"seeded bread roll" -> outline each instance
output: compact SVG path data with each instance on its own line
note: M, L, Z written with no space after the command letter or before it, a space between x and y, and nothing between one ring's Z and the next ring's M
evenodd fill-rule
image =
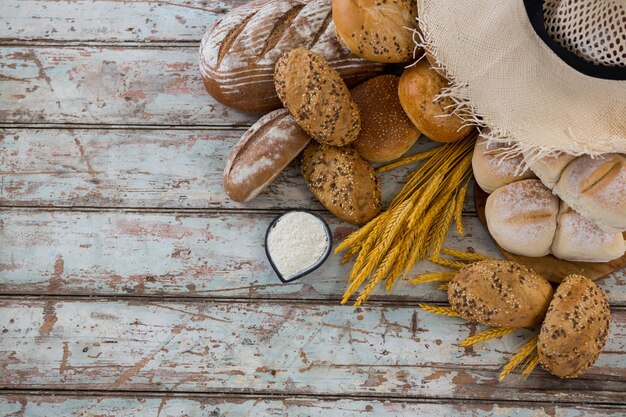
M530 327L540 323L544 317L553 294L552 287L546 279L525 267L511 261L487 260L472 264L463 268L450 282L448 292L448 300L454 311L467 320L486 325L500 327Z
M393 75L382 75L369 80L352 89L351 94L359 109L361 118L361 129L353 145L362 157L371 162L386 162L398 158L408 151L415 142L419 136L419 132L408 118L402 108L397 94L399 78Z
M249 129L232 149L228 157L224 173L224 187L228 194L234 201L245 202L254 198L308 145L310 138L299 126L286 109L279 109L264 116Z
M550 156L537 159L531 158L527 156L526 160L530 168L536 175L549 189L553 189L567 165L576 158L573 154L561 153L556 156Z
M605 344L609 333L610 319L610 313L609 306L602 291L594 282L580 275L567 276L557 289L547 312L545 320L540 331L537 347L540 363L549 372L561 378L574 378L583 374L596 360Z
M378 178L373 168L350 146L342 148L319 144L312 140L304 152L302 162L302 173L307 184L315 196L328 210L341 219L354 224L361 225L366 223L375 217L381 211L381 192Z
M472 130L472 126L464 126L464 122L457 116L451 113L453 102L448 98L435 99L443 90L449 86L447 80L431 68L428 60L420 60L415 66L405 69L400 79L398 92L401 104L409 118L420 131L431 139L440 142L452 142L462 139Z
M561 208L557 220L557 227L551 250L555 257L571 261L588 262L608 262L623 256L626 250L626 245L622 233L602 230L596 224L577 213L561 201Z
M277 94L284 105L290 112L303 129L318 142L335 146L344 146L354 141L359 133L361 122L358 107L351 97L349 90L337 72L331 68L326 60L316 53L303 49L298 48L282 56L276 65L275 80Z
M276 94L273 77L276 62L283 54L303 45L327 59L331 66L338 71L348 85L352 86L383 72L384 65L356 57L337 39L331 16L331 0L254 0L232 10L215 23L204 35L200 49L200 69L206 90L220 103L247 112L264 113L283 107Z
M600 157L594 158L587 156L578 157L566 167L554 189L555 193L566 203L580 214L607 230L622 231L626 230L626 156L619 154L606 154Z
M511 146L506 144L488 144L488 141L483 138L479 138L476 143L472 159L472 166L475 179L477 183L485 192L490 193L501 187L509 184L513 182L525 179L535 178L534 172L527 170L520 169L523 163L523 156L507 157L503 157L503 153Z
M559 209L559 199L537 179L529 179L512 183L498 189L489 196L486 203L485 212L488 228L495 241L504 249L515 254L532 257L541 257L550 253L551 247L557 224L556 219Z
M389 63L398 63L412 60L415 46L412 29L417 30L417 0L332 0L332 15L338 38L356 55L371 61Z

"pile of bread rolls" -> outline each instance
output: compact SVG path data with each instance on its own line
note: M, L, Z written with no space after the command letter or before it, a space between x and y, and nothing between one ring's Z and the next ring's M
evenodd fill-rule
M370 163L387 162L398 158L408 151L422 133L437 141L450 142L465 137L471 128L463 128L460 118L449 114L448 102L434 99L448 83L424 61L403 71L402 76L382 75L384 64L413 62L416 53L413 35L417 27L417 6L415 0L398 0L390 2L329 0L262 0L251 2L234 10L219 21L204 36L200 50L201 70L207 91L217 100L238 110L265 113L243 136L229 154L224 173L224 187L234 201L246 202L258 195L293 160L303 151L302 174L312 193L325 207L339 218L357 225L365 224L379 213L382 207L379 179Z
M479 139L476 144L473 159L473 168L476 181L485 192L490 193L485 210L489 231L500 246L509 252L530 257L539 257L551 254L560 259L583 262L607 262L622 257L626 251L626 244L622 233L626 228L626 157L619 154L608 154L595 158L563 154L536 159L527 156L525 163L523 155L506 156L507 144L488 144L485 139Z

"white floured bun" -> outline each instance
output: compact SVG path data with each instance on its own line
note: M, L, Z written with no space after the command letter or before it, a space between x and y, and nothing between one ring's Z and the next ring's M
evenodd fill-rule
M606 154L600 157L594 158L587 156L578 157L566 167L554 189L554 191L560 198L577 212L594 222L604 229L616 231L626 231L626 157L621 154Z
M553 189L560 178L562 173L569 163L577 157L566 153L560 153L555 156L548 156L537 159L527 157L526 162L530 168L535 174L549 189Z
M626 250L626 245L622 232L613 232L602 230L594 223L574 211L564 203L561 203L561 209L557 219L557 228L551 251L555 257L569 261L590 262L608 262L623 256Z
M532 257L541 257L550 253L551 248L557 224L557 215L559 211L559 199L537 179L528 179L509 184L494 191L487 199L485 211L488 228L492 236L501 247L510 252L520 255Z
M475 145L472 161L472 166L475 179L477 183L485 192L490 193L501 187L509 184L513 182L525 179L535 178L534 173L527 169L525 171L522 167L523 163L523 156L521 155L512 157L503 155L504 151L510 149L510 145L503 143L490 143L480 136Z

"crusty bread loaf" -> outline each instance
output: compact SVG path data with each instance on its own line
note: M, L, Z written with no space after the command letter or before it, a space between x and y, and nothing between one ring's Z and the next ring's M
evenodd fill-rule
M341 75L348 85L354 85L383 71L383 65L364 60L355 56L337 40L331 14L330 0L256 0L234 9L214 24L203 37L200 49L200 68L206 89L217 101L242 111L264 113L282 107L276 94L273 79L275 62L285 53L297 47L305 47L322 55Z
M321 144L311 141L304 152L302 162L302 173L309 187L318 200L331 212L338 217L348 222L359 225L365 224L379 213L381 209L381 192L378 178L373 168L350 146L340 148Z
M529 155L525 155L526 162L530 168L536 175L549 189L553 189L560 178L563 171L570 162L576 158L574 155L564 153L560 153L555 156L548 156L537 159L533 158Z
M530 327L540 323L544 317L553 294L552 287L546 279L525 267L514 262L497 260L487 260L471 264L463 268L451 281L448 288L448 299L454 311L467 320L477 323L491 326L512 328L517 327Z
M331 68L326 60L319 55L308 50L297 48L283 55L276 64L275 75L276 90L279 98L302 128L314 139L321 143L337 146L344 146L352 142L356 139L360 129L360 117L358 107L351 97L349 90L337 72Z
M501 187L509 184L513 182L525 179L535 178L534 173L527 169L523 169L523 158L521 155L512 157L508 156L503 156L503 152L510 148L510 145L504 143L500 144L493 143L489 144L487 140L479 137L475 145L472 161L472 166L475 179L477 183L485 192L490 193Z
M371 61L390 63L408 62L414 58L413 54L416 46L411 29L417 30L417 0L397 0L391 1L369 0L332 0L332 15L338 38L356 55Z
M622 257L626 250L626 246L622 232L613 232L600 229L596 224L569 208L565 203L561 202L561 208L557 220L557 227L551 250L555 257L571 261L588 262L607 262Z
M371 162L386 162L398 158L408 151L416 141L420 134L405 113L401 105L397 94L399 81L398 77L391 75L383 75L371 79L359 85L351 90L352 97L358 106L361 118L361 129L353 145L362 157Z
M593 221L601 227L609 230L622 231L626 230L626 156L619 154L606 154L600 157L594 158L587 156L580 156L567 165L554 189L555 193L566 203L576 211L585 217Z
M539 257L549 255L557 224L556 219L559 209L559 199L537 179L529 179L512 183L498 189L488 197L485 209L488 228L491 235L501 247L510 252L521 255L532 257Z
M234 200L240 202L249 201L260 193L309 143L310 138L299 126L286 109L279 109L264 116L249 129L232 149L228 157L224 173L224 187L230 197Z
M537 347L537 351L541 365L549 372L562 378L574 378L580 376L595 362L606 342L608 336L610 323L610 309L602 290L592 281L580 275L570 275L559 285L551 302L540 331Z
M415 66L405 69L400 79L398 92L401 104L409 118L420 131L433 140L441 142L451 142L459 140L468 135L472 128L471 126L464 126L464 122L456 115L452 113L452 101L448 98L435 99L443 90L449 86L448 81L431 68L428 60L420 60Z

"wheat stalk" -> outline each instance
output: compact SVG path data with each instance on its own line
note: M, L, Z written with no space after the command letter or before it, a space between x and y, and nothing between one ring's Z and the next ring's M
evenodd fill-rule
M410 282L414 285L418 285L433 282L448 282L453 279L456 273L444 272L428 272L423 274L418 275L411 279L410 278Z
M470 252L466 252L450 248L443 248L442 253L446 255L451 256L459 260L470 262L474 262L492 259L491 257L478 253Z
M466 196L468 185L467 181L466 183L460 190L456 198L456 206L454 212L454 218L457 230L459 236L464 236L464 231L462 219L463 205Z
M514 328L510 328L494 327L469 337L462 341L460 344L461 347L465 347L470 346L487 341L493 339L502 337L511 333L518 329Z
M460 315L450 307L444 307L425 304L418 304L419 307L425 311L435 314L440 315L451 317L457 317Z
M403 166L413 163L421 161L430 157L437 152L437 148L429 150L423 151L416 154L405 157L397 160L393 162L380 167L377 170L377 172L385 172Z
M536 348L538 339L538 334L535 334L532 339L521 348L516 355L513 356L504 366L499 376L499 380L502 381L531 355Z
M539 363L540 360L539 357L537 350L534 350L531 355L528 359L526 363L521 372L523 377L527 377L532 373Z
M459 270L468 265L466 264L468 263L458 261L454 261L449 259L436 257L432 257L431 256L430 261L441 266L443 266L450 269Z

